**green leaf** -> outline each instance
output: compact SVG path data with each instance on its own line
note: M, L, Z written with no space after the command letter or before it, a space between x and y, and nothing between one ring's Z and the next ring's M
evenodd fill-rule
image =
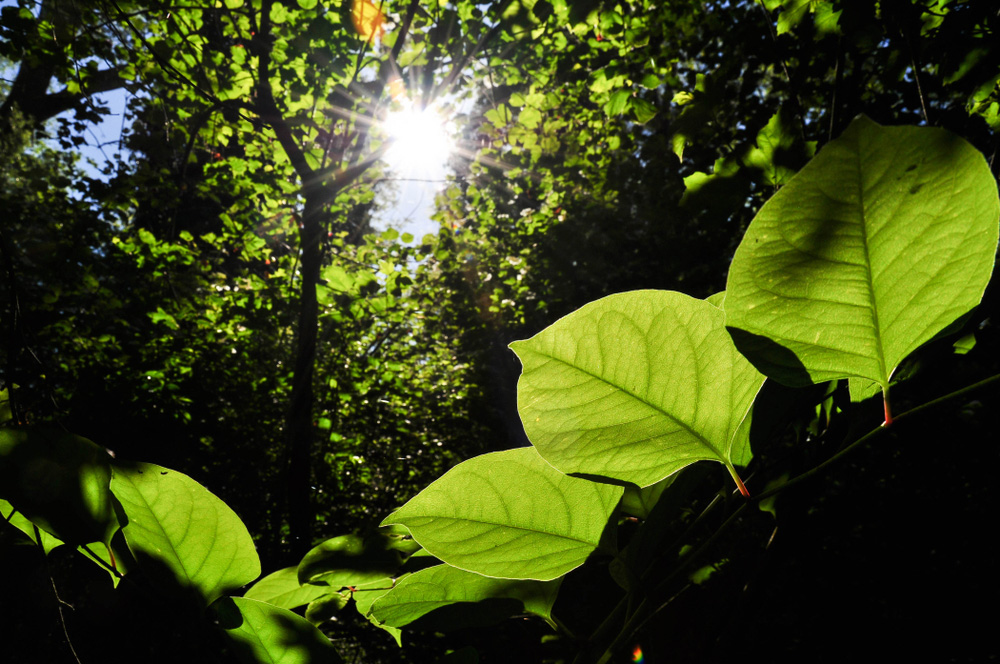
M812 0L785 0L782 4L784 5L777 21L777 34L781 35L791 30L799 24L808 11Z
M393 637L398 646L402 647L401 632L399 628L380 623L369 615L372 604L378 599L390 591L397 581L408 576L404 574L397 579L387 577L356 588L352 595L357 611L374 625L378 627Z
M393 575L401 568L404 556L419 548L413 541L377 533L366 538L356 535L344 535L327 540L313 548L304 556L297 569L298 578L301 583L322 582L334 590L349 586L356 586Z
M438 660L438 664L479 664L480 658L477 650L471 646L466 647L450 652L442 659Z
M975 334L971 333L962 337L953 343L954 354L963 355L967 354L975 348L976 344L976 339Z
M8 501L0 499L0 517L8 523L22 532L33 542L40 545L46 554L65 543L44 530L38 528L22 514L16 510Z
M543 457L560 471L609 477L646 487L701 459L722 462L740 485L733 465L745 465L751 457L748 440L750 409L764 379L736 350L724 326L724 312L712 304L677 292L645 290L612 295L591 303L561 319L531 339L511 344L524 366L518 385L518 407L527 435Z
M626 486L621 506L622 513L642 519L646 519L664 491L680 476L676 473L652 485L642 488L630 484Z
M644 124L657 115L658 109L652 103L640 98L634 98L632 101L632 110L638 124ZM683 153L683 147L680 152Z
M454 567L498 578L552 580L578 567L599 545L602 533L623 492L623 488L565 476L546 463L533 448L521 448L478 456L456 466L384 520L382 525L397 524L407 527L417 542L433 555Z
M632 103L632 94L630 90L619 90L612 93L608 101L604 106L604 112L610 117L621 115L628 111L631 107Z
M763 172L765 182L772 185L784 185L795 173L805 160L801 150L795 150L796 136L789 125L789 121L783 117L783 113L779 111L772 116L767 125L758 132L756 146L742 159L747 166L759 169Z
M305 605L331 592L332 588L327 585L299 584L297 567L289 567L277 571L259 580L244 593L244 597L269 603L281 608L292 609Z
M0 391L0 425L5 425L13 420L13 414L10 399L9 392L6 388Z
M0 429L0 495L28 520L64 542L75 545L109 541L118 525L114 515L109 485L111 477L110 458L104 449L89 440L50 426Z
M729 276L725 306L727 322L738 346L762 372L792 387L849 377L877 383L885 392L901 360L979 303L993 268L1000 212L997 186L982 155L963 140L940 128L883 127L861 116L836 140L830 143L758 212L735 254Z
M518 117L518 122L523 126L529 129L535 129L540 124L542 117L540 112L536 109L530 107L526 107L521 110Z
M160 585L171 589L177 586L197 591L208 604L224 593L253 581L260 573L260 565L253 541L241 520L225 503L186 475L152 464L141 463L128 466L115 465L110 488L121 505L127 520L122 529L129 548L139 564Z
M441 614L431 623L436 627L440 624L452 629L491 624L522 611L537 615L552 624L551 611L562 579L546 582L489 578L445 565L438 565L412 574L400 580L393 589L376 600L371 608L371 616L381 623L391 626L403 627L421 618L429 625L432 611Z
M279 608L267 603L239 597L227 598L215 602L212 607L219 625L233 641L237 656L244 662L251 664L333 664L342 661L330 642L319 630L303 618L285 609Z
M347 590L328 594L309 603L305 613L306 619L312 624L317 625L330 619L347 605L351 598L351 591Z

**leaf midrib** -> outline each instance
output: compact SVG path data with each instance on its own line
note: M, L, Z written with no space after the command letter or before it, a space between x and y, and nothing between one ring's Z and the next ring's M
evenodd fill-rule
M458 521L494 527L505 528L521 531L532 534L538 534L577 542L591 547L596 546L594 542L577 537L505 523L500 523L458 516L441 514L436 515L426 514L408 517L411 518L422 518L441 521L446 520ZM401 525L410 527L402 521L398 521L388 525ZM463 537L462 541L470 539L467 537Z
M868 221L866 211L863 181L863 165L861 159L861 146L859 141L858 148L855 152L857 163L857 184L858 202L861 225L861 235L864 258L865 273L868 289L868 297L870 305L872 322L878 353L878 360L882 375L878 381L884 388L888 379L883 341L879 321L877 303L875 297L875 293L869 244Z

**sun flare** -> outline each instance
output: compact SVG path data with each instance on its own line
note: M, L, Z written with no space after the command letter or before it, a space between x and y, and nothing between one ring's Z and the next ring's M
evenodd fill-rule
M421 109L407 101L400 110L390 112L385 121L385 130L393 143L385 155L386 162L398 173L405 176L435 178L442 177L447 162L454 148L454 140L449 132L445 118L433 108Z

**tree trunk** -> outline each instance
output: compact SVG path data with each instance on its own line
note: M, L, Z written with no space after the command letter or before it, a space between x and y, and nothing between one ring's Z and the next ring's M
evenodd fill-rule
M313 383L318 331L318 307L316 289L319 282L321 265L321 221L324 191L318 186L306 187L303 216L300 227L301 267L300 307L296 334L297 338L292 389L285 430L289 460L286 489L291 541L291 554L301 556L311 548L313 524L315 520L314 509L311 498L312 487L311 458L313 450Z

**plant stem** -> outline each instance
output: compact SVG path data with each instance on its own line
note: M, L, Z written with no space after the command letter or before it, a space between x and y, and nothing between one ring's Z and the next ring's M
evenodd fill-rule
M883 433L887 428L887 424L882 424L857 439L817 466L791 479L779 486L763 492L753 498L755 503L776 494L784 489L799 483L816 475L852 451ZM937 398L908 410L892 419L892 423L907 420L925 411L947 402L996 383L1000 383L1000 374L996 374L970 385Z
M92 560L96 562L110 572L119 578L123 578L124 576L117 568L117 567L114 563L114 555L108 546L108 552L112 562L112 565L110 565L98 556L90 549L88 545L84 544L79 546L91 556Z
M665 605L664 601L670 599L666 594L670 589L671 583L708 549L717 539L743 512L749 503L743 501L719 527L716 531L693 552L687 555L681 563L648 594L647 598L642 601L634 613L630 616L622 629L606 649L596 664L606 664L618 648L637 631Z
M740 492L745 498L749 499L751 496L744 483L732 465L727 462L726 467L736 484Z
M883 393L884 413L885 419L883 424L884 428L890 426L893 422L888 388L883 386Z

